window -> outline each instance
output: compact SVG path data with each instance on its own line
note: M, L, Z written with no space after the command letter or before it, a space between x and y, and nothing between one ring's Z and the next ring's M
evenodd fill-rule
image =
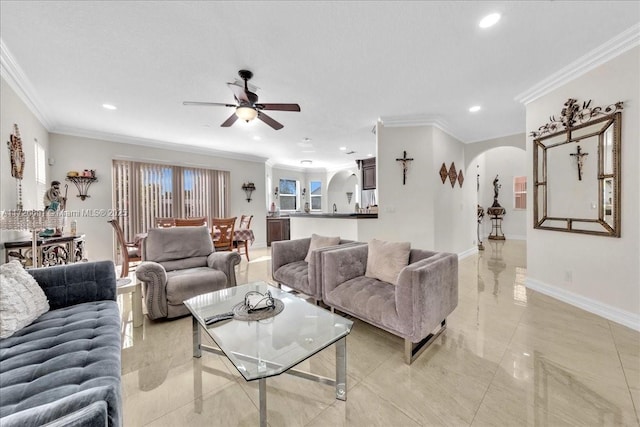
M310 190L311 210L318 211L322 209L322 181L310 181Z
M293 211L297 210L297 182L294 180L284 179L280 179L279 183L279 187L280 209L283 211Z
M514 209L526 209L526 197L527 193L526 186L526 176L519 176L514 178L513 190L514 198Z
M228 196L227 191L230 173L208 169L144 163L120 160L113 160L114 187L113 191L114 211L127 213L118 218L126 239L132 240L136 233L140 233L154 227L156 218L169 217L190 217L203 216L208 218L228 216Z
M49 185L48 187L46 180L46 155L45 150L42 144L35 138L35 168L36 192L37 202L38 204L43 203L44 195L48 189Z

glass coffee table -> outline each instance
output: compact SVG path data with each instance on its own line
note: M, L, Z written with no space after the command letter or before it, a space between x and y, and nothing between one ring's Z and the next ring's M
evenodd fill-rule
M266 378L285 373L334 386L336 390L336 399L345 400L347 395L346 378L346 337L350 332L353 322L270 285L264 282L256 282L197 296L184 302L192 314L193 324L193 357L200 358L202 350L226 356L247 381L259 380L260 426L267 426L266 395ZM235 305L242 302L246 293L254 290L263 294L270 290L273 297L283 302L284 307L283 311L272 317L260 321L226 320L209 325L205 324L205 319L214 315L232 311ZM336 346L336 379L324 377L292 368L332 344ZM218 348L201 343L201 331L206 332L216 344Z

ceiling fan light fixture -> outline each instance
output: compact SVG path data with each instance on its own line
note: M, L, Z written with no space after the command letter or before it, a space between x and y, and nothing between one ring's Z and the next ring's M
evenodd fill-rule
M238 106L236 109L236 114L240 119L245 121L248 122L253 120L257 117L258 113L256 109L252 107L248 106Z

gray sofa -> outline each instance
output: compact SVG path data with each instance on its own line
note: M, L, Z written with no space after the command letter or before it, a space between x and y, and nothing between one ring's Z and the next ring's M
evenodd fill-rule
M190 313L183 302L189 298L236 285L235 266L240 263L242 257L236 252L215 252L211 236L206 226L194 227L186 227L160 228L150 229L142 242L142 262L136 269L136 276L142 283L142 288L148 316L152 319L169 318L183 316Z
M309 262L305 261L311 242L311 238L303 238L299 239L272 242L271 250L272 260L272 278L279 286L283 285L294 290L302 293L311 297L317 302L322 300L321 278L323 270L319 267L320 263L320 254L325 251L345 245L366 245L366 243L359 242L355 242L351 240L340 240L339 245L331 246L315 249L312 253Z
M351 246L322 252L322 283L323 301L330 307L351 315L405 339L405 361L410 365L419 355L446 327L446 317L456 308L458 301L458 258L456 254L415 249L411 249L408 265L400 271L397 286L365 275L368 253L368 245Z
M28 270L42 288L49 301L50 309L33 323L7 338L0 340L0 423L1 427L20 426L122 426L120 313L116 300L116 281L114 265L110 260Z

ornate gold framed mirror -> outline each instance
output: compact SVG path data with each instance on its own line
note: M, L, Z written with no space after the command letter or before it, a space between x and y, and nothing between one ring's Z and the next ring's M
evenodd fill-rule
M574 99L569 99L564 105L560 118L551 117L551 122L530 133L534 137L533 158L533 179L534 183L533 206L534 228L615 237L620 237L620 201L621 185L620 162L622 101L606 107L589 108L591 101L586 102L580 107Z

